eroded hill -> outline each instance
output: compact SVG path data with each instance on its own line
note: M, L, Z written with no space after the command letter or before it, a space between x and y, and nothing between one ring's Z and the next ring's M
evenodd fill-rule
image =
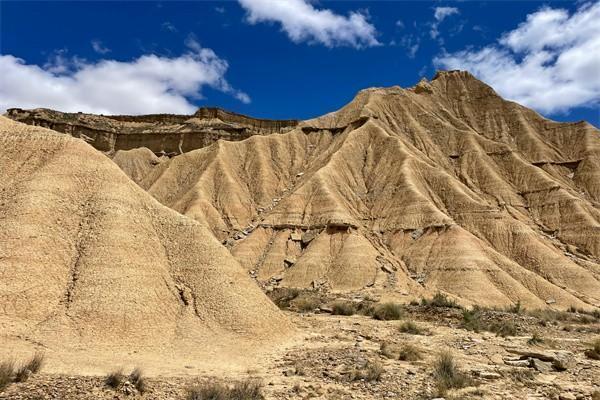
M201 224L161 205L127 177L112 161L80 140L43 128L29 126L0 117L0 141L3 150L0 156L0 271L0 325L4 350L17 351L31 345L45 349L54 366L62 366L68 370L93 371L95 357L124 360L134 358L155 357L154 365L183 367L186 357L199 359L211 364L224 357L223 365L228 368L240 358L256 355L255 349L279 342L293 332L290 323L267 298L225 248Z
M519 302L529 307L587 307L600 305L600 132L587 123L559 123L550 121L517 104L503 100L491 88L464 71L440 72L435 78L408 89L397 87L362 90L349 105L322 117L277 130L277 135L252 135L243 141L211 140L210 145L169 158L139 141L140 148L112 153L113 160L144 189L163 204L207 227L266 290L279 286L320 288L336 291L369 291L410 298L442 291L466 303L502 307Z

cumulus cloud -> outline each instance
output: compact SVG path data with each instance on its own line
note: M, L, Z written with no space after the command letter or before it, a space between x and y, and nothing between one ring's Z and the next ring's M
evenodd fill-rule
M478 49L468 49L453 53L440 55L434 59L434 64L439 67L450 69L466 69L491 85L503 96L545 113L563 112L575 107L597 105L600 101L600 28L600 2L581 5L577 11L571 14L565 9L544 8L527 16L526 20L515 29L502 35L497 43Z
M434 14L435 22L431 23L430 35L432 39L436 39L439 35L439 31L438 29L440 24L448 17L459 13L458 8L454 7L435 7L434 10Z
M91 43L93 50L97 53L102 54L106 54L112 51L104 45L100 40L93 40Z
M283 1L261 0L238 0L240 4L247 12L246 18L249 23L254 24L261 22L276 22L281 24L282 29L292 41L298 43L302 42L319 43L328 47L347 46L358 48L376 46L380 44L376 38L377 32L374 26L368 22L368 15L362 12L350 12L348 16L338 15L327 9L317 9L305 0L287 0Z
M229 65L210 49L202 48L196 43L195 47L179 57L171 58L152 55L144 55L130 62L111 60L101 60L96 62L60 57L43 66L28 64L23 60L12 55L0 55L0 76L2 80L0 87L0 112L12 107L29 108L44 107L73 112L77 111L108 114L179 113L192 113L197 108L189 100L202 98L202 89L207 86L229 94L245 103L250 102L250 97L245 93L235 89L224 78Z

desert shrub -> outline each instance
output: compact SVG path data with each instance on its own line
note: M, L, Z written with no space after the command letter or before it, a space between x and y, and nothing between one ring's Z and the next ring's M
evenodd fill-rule
M331 306L333 315L338 315L349 316L355 314L356 310L356 306L351 302L347 301L335 301Z
M508 308L507 311L514 314L520 314L522 310L522 306L520 300L518 300L515 304Z
M294 300L293 304L296 309L301 312L310 312L315 310L320 304L319 299L315 297L311 297L305 296L307 297L300 297Z
M261 400L264 398L262 394L262 388L263 386L261 381L257 379L247 379L242 381L236 382L230 390L229 399L234 400Z
M144 393L147 389L145 378L141 369L139 368L135 368L130 374L128 379L130 383L132 383L140 393Z
M420 349L414 345L410 344L406 344L401 347L398 355L398 359L404 361L416 361L422 359L422 355Z
M228 394L229 388L223 384L214 382L216 383L209 383L199 384L189 388L187 392L186 400L226 400Z
M373 313L373 318L380 320L397 320L401 318L403 313L401 305L394 303L382 303L384 304L379 304L374 308Z
M517 329L515 325L512 321L501 321L497 322L492 322L486 330L492 332L501 337L514 336L517 334Z
M540 344L544 342L544 339L540 336L538 332L534 332L532 336L527 342L530 345L536 345Z
M15 366L14 360L10 359L11 360L5 360L0 363L0 391L2 390L11 383L13 378Z
M382 342L380 346L380 353L385 357L391 359L397 359L398 357L399 349L397 345L390 344L386 342Z
M365 369L364 379L369 382L374 381L379 381L384 371L384 369L381 363L377 361L369 361L366 366Z
M445 294L438 292L429 300L423 298L420 303L425 306L439 307L454 308L462 308L457 303L449 298Z
M479 332L484 329L483 324L481 320L481 311L475 307L471 310L463 310L462 315L462 319L461 326L465 329L470 331Z
M597 360L600 360L600 338L597 338L597 339L593 341L590 348L585 351L585 355L589 358Z
M360 368L356 368L351 371L348 375L348 379L351 381L355 381L362 380L370 382L379 381L384 371L384 368L380 362L376 361L369 360L364 367Z
M40 371L43 365L45 358L44 353L40 352L36 352L28 361L19 366L16 372L15 377L15 382L23 382L27 380L31 374L34 374Z
M434 363L434 377L437 390L439 395L443 395L448 389L459 389L467 386L472 383L471 379L462 372L456 364L453 355L448 350L440 353Z
M228 386L224 384L216 382L209 382L196 385L188 389L186 399L189 400L260 400L264 399L262 392L262 381L255 379L249 379L237 382L232 386Z
M412 321L406 321L399 326L399 331L403 333L406 333L416 335L423 335L429 333L424 329L420 327L415 323Z
M118 388L123 382L125 378L125 376L121 367L120 369L113 371L106 375L105 380L105 384L110 387L114 389Z

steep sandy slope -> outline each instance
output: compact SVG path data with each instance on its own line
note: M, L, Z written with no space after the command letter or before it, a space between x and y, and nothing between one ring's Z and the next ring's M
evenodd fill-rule
M467 302L491 305L507 305L520 301L531 308L549 305L558 307L600 305L600 203L600 132L587 123L556 123L514 103L501 99L492 89L465 72L441 72L431 82L423 81L413 88L368 89L359 93L353 102L337 112L304 123L287 134L252 137L241 142L220 141L206 148L184 154L150 167L137 182L162 203L207 225L254 277L268 285L327 287L335 290L384 289L388 292L421 295L441 290Z
M108 348L112 360L118 354L167 352L170 358L164 364L177 360L175 354L192 354L213 361L221 348L233 347L240 356L262 343L272 345L290 333L288 322L272 304L222 245L200 224L161 205L133 182L108 158L80 140L42 128L32 127L0 117L0 140L3 150L0 156L0 316L1 341L10 347L20 341L33 343L59 353L72 349ZM90 360L95 353L90 350L84 355Z

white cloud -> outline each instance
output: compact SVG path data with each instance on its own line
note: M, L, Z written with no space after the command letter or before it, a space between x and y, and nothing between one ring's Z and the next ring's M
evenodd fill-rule
M456 14L459 14L459 10L455 7L436 7L434 10L434 18L439 22L443 21L446 17Z
M283 1L263 0L238 0L241 5L247 12L247 21L252 24L263 22L278 22L291 40L297 43L303 42L320 43L328 47L343 46L349 46L357 48L376 46L380 44L376 38L377 32L374 26L368 22L368 15L361 12L350 12L348 16L338 15L327 9L317 9L305 0L287 0Z
M229 94L245 103L251 102L248 95L231 87L224 76L228 68L227 62L216 55L211 49L202 48L194 41L189 43L192 50L176 58L161 57L154 55L144 55L129 62L110 60L101 60L96 63L78 59L67 60L62 56L41 67L36 65L28 64L23 60L11 55L0 55L0 76L2 80L0 87L0 112L12 107L29 108L44 107L73 112L77 111L110 114L177 113L192 113L197 108L188 100L202 98L202 89L207 86Z
M106 54L110 52L111 52L111 50L105 46L103 44L100 40L93 40L91 43L93 50L97 53L102 54Z
M430 35L432 39L436 39L439 36L439 32L438 28L442 21L448 17L452 15L459 14L458 8L454 7L435 7L434 10L434 14L435 22L431 23Z
M600 1L593 4L585 4L572 14L563 9L543 8L536 12L527 16L526 20L515 29L502 35L497 44L474 50L469 49L436 57L434 64L439 67L451 69L466 69L495 88L502 96L538 110L545 113L563 112L575 107L597 105L600 101L600 10Z

